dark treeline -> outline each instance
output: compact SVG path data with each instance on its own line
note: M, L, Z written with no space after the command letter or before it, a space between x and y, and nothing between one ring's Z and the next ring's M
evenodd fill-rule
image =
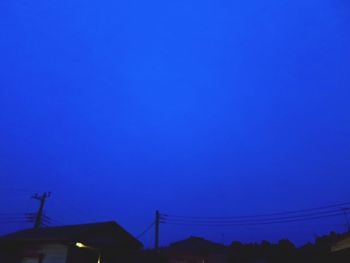
M316 238L314 243L308 243L300 247L296 247L292 242L286 239L284 240L280 240L277 244L273 244L267 241L263 241L257 244L243 244L239 242L233 242L228 248L228 262L260 262L273 263L282 262L286 263L303 262L342 262L342 255L336 254L331 252L331 246L342 236L332 231L329 235L318 237Z
M287 239L281 240L277 243L271 243L268 241L263 241L259 243L242 243L238 241L234 241L228 246L208 241L204 239L196 237L191 237L188 239L171 244L167 247L162 248L158 253L154 254L150 251L148 251L150 257L144 262L168 262L172 263L176 262L195 263L201 262L209 263L213 262L240 263L308 263L312 262L327 263L339 263L350 262L350 252L335 253L330 251L333 244L347 234L338 234L332 231L329 235L321 236L315 238L314 242L298 247Z

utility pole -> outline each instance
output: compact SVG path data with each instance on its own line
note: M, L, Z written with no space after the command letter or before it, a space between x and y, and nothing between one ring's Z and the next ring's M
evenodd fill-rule
M51 192L44 192L42 195L38 194L37 193L32 196L32 198L38 200L40 203L39 209L36 215L36 218L34 224L34 228L36 229L40 228L43 214L43 211L46 199L51 196Z
M347 230L350 231L350 224L348 216L348 212L349 208L342 208L342 210L343 210L346 222Z
M158 251L159 247L159 229L160 219L160 215L158 210L156 210L155 217L155 248L154 246L155 251Z

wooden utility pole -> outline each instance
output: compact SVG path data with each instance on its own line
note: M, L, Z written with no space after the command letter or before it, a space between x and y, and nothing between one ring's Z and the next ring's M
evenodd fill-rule
M155 219L155 248L154 246L155 251L158 251L159 247L159 229L160 219L160 215L158 210L156 210Z
M346 226L347 227L347 231L350 231L350 224L349 220L348 215L349 208L342 208L345 218Z
M51 192L44 192L42 195L36 194L32 196L32 198L38 200L40 203L39 209L36 215L36 220L35 218L34 226L32 226L36 229L40 228L42 220L43 212L44 207L46 199L51 196Z

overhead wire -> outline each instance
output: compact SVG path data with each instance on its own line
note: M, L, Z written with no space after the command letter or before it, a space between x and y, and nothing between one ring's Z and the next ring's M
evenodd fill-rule
M138 235L135 237L138 239L145 235L148 231L150 231L155 224L155 222L152 222L147 228Z
M350 206L350 201L346 202L335 204L313 208L295 210L279 212L275 213L258 214L252 215L232 216L221 216L217 217L211 216L212 217L204 216L191 216L175 215L162 213L161 215L167 217L179 218L190 219L228 219L243 218L262 217L273 216L284 215L302 213L306 212L322 210L326 210L332 208L340 208L338 209L345 208L342 206Z
M314 220L344 215L344 205L349 205L350 201L342 203L320 207L275 213L264 214L245 216L210 217L190 216L179 216L160 213L160 223L164 224L202 226L216 226L220 227L231 226L247 226L258 225L275 224L296 222Z

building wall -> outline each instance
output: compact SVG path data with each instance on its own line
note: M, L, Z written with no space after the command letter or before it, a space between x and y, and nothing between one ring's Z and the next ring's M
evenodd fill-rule
M43 246L42 251L44 255L43 262L41 263L66 263L68 249L67 246L63 245L45 245L47 246Z
M24 247L22 252L22 256L21 263L66 263L68 250L68 247L64 245L56 244L43 244L45 245L28 246Z

